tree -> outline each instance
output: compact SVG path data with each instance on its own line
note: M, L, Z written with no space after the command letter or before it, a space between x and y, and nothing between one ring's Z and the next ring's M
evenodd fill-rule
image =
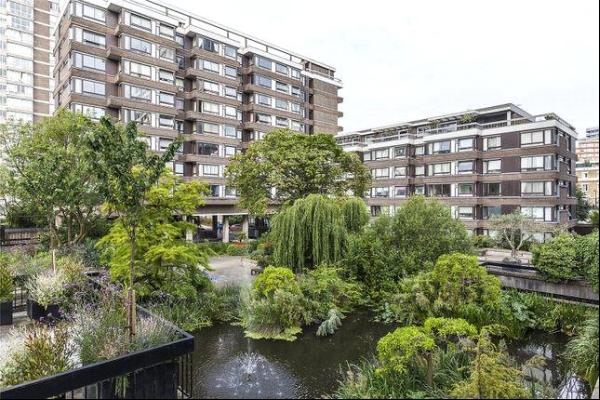
M369 221L369 216L366 204L363 200L357 197L343 198L342 211L344 218L346 227L349 233L359 233Z
M291 206L286 207L273 217L271 230L269 237L274 243L273 259L276 264L293 268L300 273L305 267L312 267L322 264L331 264L340 260L344 253L347 243L347 233L344 216L341 210L339 199L314 194L295 201Z
M98 217L97 208L102 202L102 196L99 190L100 183L93 172L93 166L85 156L87 143L82 139L96 126L88 117L62 109L55 115L38 124L4 125L0 131L0 145L7 148L6 168L0 183L0 192L7 196L13 204L7 209L18 211L21 217L15 216L22 220L24 215L32 216L34 222L40 215L49 229L52 248L63 244L72 245L82 241ZM64 226L66 239L62 238L59 229L59 222Z
M128 322L131 335L135 335L135 296L133 288L135 276L137 229L143 221L148 195L157 182L165 168L165 164L173 159L176 150L181 144L180 140L172 142L161 156L148 152L145 142L141 141L136 124L132 122L125 126L115 124L104 116L97 127L86 136L87 146L87 157L90 161L93 173L97 177L99 184L99 190L106 200L106 209L109 214L118 216L118 222L126 234L129 244L129 254L128 305Z
M579 236L576 237L576 245L578 270L586 279L596 292L598 292L599 286L599 231L595 230L592 234Z
M208 278L202 273L200 267L207 268L209 258L201 248L185 240L185 232L194 225L175 219L176 215L189 215L202 205L207 189L205 185L196 181L182 183L170 173L163 173L158 184L150 188L136 233L135 266L134 288L140 297L149 297L165 294L177 300L186 299L195 300L201 290L210 285ZM97 244L104 262L109 266L112 279L122 283L127 283L129 266L130 245L127 232L122 223L118 220Z
M539 273L547 280L556 282L575 278L579 273L577 266L577 255L576 241L572 234L568 233L562 233L533 248L533 256L532 261Z
M537 233L543 232L543 226L532 218L521 213L521 210L515 210L513 213L496 216L491 219L491 228L499 233L502 239L506 241L511 248L511 258L518 261L518 252L525 243L533 239L534 235Z
M589 215L591 208L586 196L581 187L577 186L576 188L575 195L577 199L576 217L578 221L586 221L589 219Z
M237 188L240 196L240 205L248 209L253 214L260 215L265 213L269 201L280 202L291 202L311 194L344 196L349 191L360 197L368 188L371 175L355 154L345 152L336 142L333 135L325 134L302 135L286 129L269 133L263 140L252 143L245 153L237 155L227 167L226 174L229 185Z

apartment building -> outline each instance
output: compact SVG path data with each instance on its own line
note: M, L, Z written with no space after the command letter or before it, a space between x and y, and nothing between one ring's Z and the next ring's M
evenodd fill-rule
M12 120L30 122L37 121L54 113L53 98L54 82L52 76L54 65L53 49L54 41L52 34L53 28L56 24L58 13L58 0L0 0L0 124Z
M54 74L57 83L55 93L56 106L86 113L95 118L108 115L124 123L134 121L138 123L151 150L161 152L181 133L185 141L172 166L174 173L187 179L199 179L209 184L210 196L198 216L213 216L213 225L222 224L224 240L228 239L228 215L245 215L245 210L238 209L236 189L226 185L224 173L229 159L242 150L253 140L260 140L267 132L280 128L288 128L303 134L318 132L336 134L342 130L338 125L341 82L332 67L160 2L127 0L70 0L64 5L56 34L55 56L57 63ZM246 231L249 223L245 216L243 226Z
M589 203L596 208L599 206L599 161L600 156L599 154L600 148L599 144L598 127L586 129L586 137L578 141L576 151L578 159L576 169L578 183L585 195Z
M571 226L575 225L575 146L577 134L572 126L554 114L535 116L512 104L494 106L401 123L337 135L337 140L346 150L358 153L372 173L372 187L367 196L372 215L384 212L393 213L410 195L417 194L436 198L450 206L454 216L464 222L467 228L478 234L490 234L490 217L509 213L518 209L547 225L548 230L559 223Z

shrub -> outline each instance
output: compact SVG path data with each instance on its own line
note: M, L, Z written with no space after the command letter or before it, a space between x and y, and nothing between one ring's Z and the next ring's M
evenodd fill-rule
M45 307L55 304L61 304L65 301L67 280L65 273L58 269L56 272L48 271L40 273L31 279L26 284L26 288L30 299Z
M381 363L383 372L390 373L397 373L402 374L408 372L408 365L415 360L424 357L426 353L433 351L436 346L434 338L425 332L423 328L414 326L408 326L399 328L383 337L377 344L377 353L379 362Z
M491 237L487 235L475 235L471 237L471 241L474 247L477 248L490 248L495 247L496 243L496 241Z
M598 315L596 312L595 316L586 321L578 336L573 339L568 343L566 352L567 358L571 366L576 373L587 381L591 386L597 381L599 368L599 322Z
M73 352L65 326L59 325L53 328L49 328L42 325L35 324L26 328L23 347L10 355L7 362L3 365L0 371L0 387L15 385L70 370L73 366L72 358Z
M572 279L578 276L577 265L577 259L576 240L571 234L565 233L561 233L542 244L534 246L533 251L533 263L541 275L549 281L556 282Z
M13 292L14 288L13 283L13 279L11 275L9 270L4 266L0 265L0 302L7 302L12 301L13 297Z
M581 236L576 237L576 248L578 269L592 287L598 292L599 286L599 266L600 262L599 257L599 233L597 229L595 232L589 235Z
M268 266L254 281L252 287L252 294L259 298L267 298L272 296L276 290L281 290L297 294L300 293L300 289L296 281L294 273L289 268Z

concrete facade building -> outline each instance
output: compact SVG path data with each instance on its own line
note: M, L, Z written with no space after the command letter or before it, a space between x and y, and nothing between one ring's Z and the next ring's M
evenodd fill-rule
M575 168L575 146L577 134L572 126L554 114L535 116L512 104L499 105L337 135L337 140L346 150L358 153L372 173L372 188L367 195L371 213L392 212L414 193L436 198L451 207L452 213L476 234L490 234L490 217L519 209L548 226L548 233L557 223L574 226L576 201L574 193L576 183Z
M213 217L213 227L222 224L223 239L228 241L229 215L243 215L242 229L247 230L249 224L245 210L238 209L236 189L226 185L224 173L230 158L242 150L253 140L259 140L268 132L278 128L287 128L305 134L319 132L336 134L342 130L338 125L341 81L335 77L335 68L159 2L127 0L71 0L64 4L56 34L55 56L57 63L54 74L57 83L54 95L56 106L87 113L95 118L108 115L123 123L136 121L144 133L150 150L161 152L179 135L184 135L184 144L173 164L174 173L187 179L199 179L209 184L210 194L205 206L194 217Z
M596 208L599 206L599 171L600 151L598 131L598 127L586 129L586 138L578 141L577 146L577 154L578 158L576 171L578 179L578 183L585 195L589 203Z

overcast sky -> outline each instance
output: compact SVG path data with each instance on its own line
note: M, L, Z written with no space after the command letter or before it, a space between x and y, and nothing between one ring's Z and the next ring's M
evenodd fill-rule
M555 112L575 126L581 134L587 127L599 125L599 39L598 0L553 1L505 1L499 2L454 0L384 1L380 0L360 1L306 0L296 1L274 0L181 1L167 0L172 4L214 21L336 67L338 77L344 81L341 125L348 131L508 102L513 102L533 114Z

